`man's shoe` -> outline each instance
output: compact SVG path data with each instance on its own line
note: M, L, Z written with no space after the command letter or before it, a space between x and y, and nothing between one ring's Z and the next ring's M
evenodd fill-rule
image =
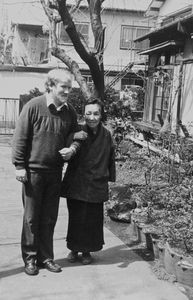
M89 252L87 253L82 253L82 264L85 265L93 263L92 262L92 257Z
M34 260L31 260L25 263L25 273L28 275L37 275L39 272L38 267L36 265Z
M70 263L73 263L77 261L78 259L78 252L72 251L68 254L67 259Z
M62 271L61 267L52 260L50 260L44 263L44 269L45 267L48 271L58 273Z

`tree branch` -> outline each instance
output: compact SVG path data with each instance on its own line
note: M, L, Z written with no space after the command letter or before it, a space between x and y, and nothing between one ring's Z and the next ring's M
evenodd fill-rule
M92 76L93 76L93 80L97 90L104 91L104 68L103 61L104 43L104 39L105 29L103 29L101 18L101 1L99 0L86 0L88 1L89 9L91 24L95 42L94 47L95 49L94 54L97 61L98 67L97 74L95 69L93 73L92 67L90 68ZM100 94L101 99L103 100L104 96L104 92Z
M82 1L83 0L76 0L76 5L72 6L69 12L71 15L75 13L75 11L79 8L80 4Z
M58 58L67 65L67 66L75 77L75 79L79 84L86 100L87 100L91 97L91 93L89 88L88 87L85 79L82 75L79 68L78 64L67 55L64 49L61 49L57 47L56 48L52 48L52 55L53 55Z
M45 13L47 16L49 21L50 27L49 25L50 37L50 46L49 46L50 48L58 46L57 45L57 41L56 30L56 26L57 20L54 15L53 10L48 7L45 2L45 0L40 0L41 3Z
M103 28L100 14L101 12L101 2L98 0L88 0L90 16L92 29L95 41L95 48L97 53L99 53L99 49L101 49L101 42L103 39Z
M79 55L83 60L88 65L91 57L90 55L85 48L76 29L75 25L68 10L66 3L66 0L57 0L58 2L58 11L60 15L64 26L66 31L70 38L73 44L75 49Z
M74 75L76 79L80 86L85 98L87 99L91 96L91 92L84 78L81 74L78 64L67 55L64 49L59 48L57 39L56 30L56 26L60 19L61 18L65 29L71 40L76 51L84 62L87 64L90 70L94 84L94 88L92 91L92 95L99 97L103 100L104 98L104 75L103 60L104 38L104 33L100 16L101 8L101 3L104 1L98 0L88 0L91 23L92 23L92 29L95 40L95 51L93 52L89 51L83 43L72 19L72 17L67 7L66 0L49 0L49 8L46 4L45 0L40 0L40 1L49 20L50 26L50 41L51 54L65 63ZM79 6L82 0L77 0L74 8Z

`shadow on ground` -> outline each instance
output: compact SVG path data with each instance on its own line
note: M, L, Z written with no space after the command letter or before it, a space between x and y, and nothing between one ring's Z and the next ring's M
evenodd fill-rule
M139 249L129 249L126 245L122 244L115 247L110 248L94 253L93 254L93 265L107 265L118 264L117 268L127 268L131 263L144 260L148 261L150 260L147 254ZM3 278L13 276L23 272L24 270L23 265L22 267L12 268L0 272L0 278ZM56 262L57 263L63 268L68 268L75 267L81 264L81 255L76 263L69 263L66 258L57 259Z

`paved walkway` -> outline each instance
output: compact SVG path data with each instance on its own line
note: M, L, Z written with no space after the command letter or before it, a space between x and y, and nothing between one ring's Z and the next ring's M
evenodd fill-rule
M14 179L14 169L10 163L11 150L8 144L0 144L0 218L1 222L0 231L0 299L3 300L91 300L106 300L111 299L120 300L124 299L133 300L186 300L187 298L181 291L178 286L167 282L158 280L152 272L150 265L125 245L107 229L105 229L105 238L106 244L103 251L98 252L94 254L94 264L85 266L80 263L72 264L68 263L65 258L68 252L65 243L65 238L67 222L67 214L65 200L61 198L60 211L55 233L55 256L56 262L62 266L62 272L57 274L42 270L38 276L27 276L23 271L23 265L20 253L20 236L22 220L22 206L20 197L21 189L21 184Z

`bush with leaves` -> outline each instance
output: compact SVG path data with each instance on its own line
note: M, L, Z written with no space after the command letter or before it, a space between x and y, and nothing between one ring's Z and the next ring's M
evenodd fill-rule
M43 93L39 91L39 89L35 87L35 88L29 91L29 93L24 94L20 95L20 113L22 109L25 104L30 100L35 97L37 97L43 94Z
M178 248L184 253L193 254L193 176L192 156L193 144L191 140L187 139L172 138L163 141L167 146L168 153L166 157L165 153L165 149L163 149L163 155L154 155L148 150L142 150L145 160L145 179L146 185L141 192L140 197L142 203L147 203L146 211L148 211L149 215L157 228L162 228L163 239L167 240L171 246ZM155 213L157 209L161 209L161 218L155 218ZM179 158L176 161L175 158Z
M70 93L68 98L68 102L72 104L72 105L75 109L77 114L78 114L79 119L82 119L84 112L84 110L85 100L81 91L80 88L72 88L71 92Z

